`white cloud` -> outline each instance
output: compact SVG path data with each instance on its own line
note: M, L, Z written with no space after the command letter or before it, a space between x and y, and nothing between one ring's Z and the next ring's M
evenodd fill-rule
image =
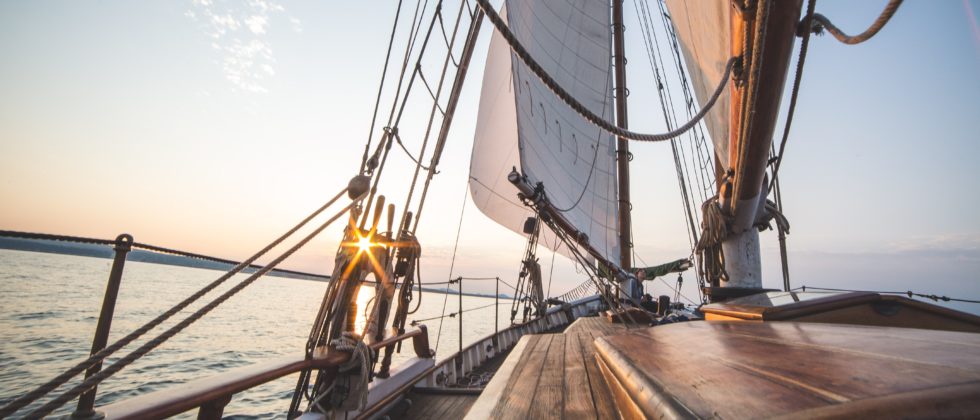
M246 92L263 93L268 91L264 84L275 75L275 58L266 36L274 21L272 15L285 12L285 8L276 0L250 0L244 3L225 0L192 0L193 8L185 13L188 18L199 23L207 36L212 40L210 46L221 54L219 61L224 76L235 88ZM289 16L288 21L295 32L301 31L301 21Z
M245 23L248 27L254 34L259 35L265 34L266 31L265 28L269 20L264 16L258 15L254 15L249 17L245 21Z

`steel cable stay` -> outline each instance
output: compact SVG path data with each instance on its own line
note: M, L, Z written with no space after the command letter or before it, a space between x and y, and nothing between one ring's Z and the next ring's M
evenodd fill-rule
M442 13L438 13L437 16L442 34L448 51L448 59L453 63L455 67L459 67L457 60L453 57L452 52L453 42L451 42L447 36L445 28L445 24L442 17ZM463 3L461 3L460 13L462 13L462 9ZM455 42L455 32L453 38ZM459 22L457 21L457 27Z
M419 32L415 28L421 24L420 6L424 15L424 8L421 0L417 0L415 9L412 19L412 25L409 30L407 42L397 85L395 91L395 95L392 101L392 108L389 114L388 123L385 127L386 135L390 126L395 106L399 100L409 61L415 38ZM363 174L371 175L378 164L378 159L385 142L385 136L381 140L369 159L367 153L371 146L377 111L378 103L382 94L382 89L386 79L382 78L379 88L376 103L375 115L372 119L371 129L365 147L365 152L362 159L361 172ZM393 41L397 25L397 13L396 15L396 22L393 26L392 34L389 43L390 45Z
M409 215L409 211L416 188L420 172L423 168L432 174L435 170L434 164L424 168L421 162L427 150L437 110L445 117L446 112L441 108L439 101L445 82L452 54L452 50L456 42L464 9L461 2L453 29L451 41L447 41L448 45L436 91L433 95L433 103L428 120L417 160L413 159L416 165L404 205L402 218L400 219L399 226L404 225ZM441 26L442 22L441 3L437 7L436 14ZM421 76L421 68L422 50L419 57L417 73ZM430 92L428 83L422 78ZM407 97L402 106L407 102ZM438 149L433 153L439 153ZM416 216L420 215L418 211Z
M416 79L417 72L412 71L403 95L401 89L406 77L408 65L411 60L414 45L421 30L421 25L416 29L413 20L413 29L415 33L409 37L401 73L392 105L389 115L388 122L384 130L386 134L379 143L367 166L367 174L373 174L374 177L365 208L371 208L382 176L393 141L392 137L398 133L398 127ZM415 63L415 68L419 67L429 42L436 20L433 16L428 27ZM364 212L359 227L363 229L368 217L368 212ZM428 1L426 1L421 14L417 14L419 24L424 16ZM436 14L441 9L442 1L436 4Z
M452 88L451 87L447 108L448 113L444 115L442 123L426 175L415 216L414 223L410 231L414 235L417 230L432 179L437 173L436 169L439 165L461 91L480 30L483 17L483 13L480 9L472 10L468 2L464 0L463 4L467 6L470 22L469 29L465 39ZM450 57L453 51L449 49L447 53ZM457 28L462 14L457 19ZM454 41L456 36L454 31ZM408 207L406 203L406 213Z
M711 162L713 151L708 149L704 134L703 122L697 125L701 135L691 131L687 137L690 142L693 173L685 155L682 138L672 140L672 151L674 155L675 167L681 192L684 212L687 217L687 226L693 256L697 244L700 240L695 220L701 220L700 207L689 193L688 185L694 183L698 185L696 189L701 203L708 200L707 191L716 189L713 171L709 174L705 169ZM652 69L658 80L658 93L668 126L678 123L670 85L666 80L662 80L660 74L666 75L666 63L662 55L658 36L653 27L653 20L649 5L642 0L638 6L641 25L644 29L644 40L647 45L647 53ZM675 71L679 77L681 90L686 104L685 108L688 116L692 116L697 103L691 91L690 81L684 68L676 33L673 22L662 1L657 1L662 27L667 36ZM706 283L701 271L696 271L696 278L701 288ZM704 297L699 287L698 291L702 301Z
M199 309L177 324L155 337L109 366L87 378L80 384L74 387L26 415L25 418L40 418L50 413L95 386L166 341L260 278L305 245L332 223L360 203L368 193L364 192L294 245L285 251L268 264ZM172 316L216 287L253 261L279 244L339 199L348 189L344 189L326 204L281 237L271 243L261 251L221 277L163 314L112 345L99 352L45 384L0 409L0 418L9 415L49 393L72 378L105 358Z
M697 186L700 202L706 201L708 197L714 194L714 170L709 174L706 168L713 165L711 158L713 154L707 149L704 134L704 124L702 120L687 136L690 141L692 150L691 159L696 169L690 169L685 154L683 141L678 142L680 157L689 185L692 178ZM685 71L673 23L662 1L658 1L662 26L668 38L673 63L680 80L681 90L684 96L686 113L689 118L694 115L693 109L698 105L696 99L692 93L690 82ZM655 47L654 51L662 67L666 68L666 63L662 56L658 38L655 30L649 28L651 41ZM678 120L669 82L664 85L667 94L666 98L671 106L668 110L676 126ZM649 26L654 24L648 3L643 2L643 11ZM691 198L688 202L694 206L687 210L693 214L695 219L700 219L697 203ZM695 230L694 238L697 243L697 235ZM691 175L692 170L696 176ZM658 60L654 59L654 65Z
M384 85L386 78L395 37L397 30L403 0L399 0L388 44L385 61L377 94L367 140L363 154L361 163L360 172L364 173L367 162L376 122L380 105Z
M664 85L661 76L661 71L653 52L655 47L659 51L659 45L653 37L650 23L647 19L649 14L647 8L643 7L634 0L634 6L638 11L637 18L641 20L641 25L644 42L649 62L658 84L658 95L667 128L669 131L676 122L676 115L673 119L669 109L673 109L673 104L669 97L670 93L669 88ZM677 139L672 139L670 143L675 166L675 171L679 186L682 200L682 210L688 221L687 227L689 235L689 240L692 250L697 240L696 229L687 189L686 174L683 170L678 151Z
M914 292L910 290L906 291L878 291L836 288L814 287L804 285L799 287L791 289L791 291L800 291L805 292L808 290L845 292L867 292L883 294L901 295L905 295L911 298L915 296L928 299L935 301L973 303L980 304L980 300L976 299L954 298L942 295L920 293Z
M461 311L453 312L434 317L427 318L414 320L410 323L413 327L421 323L437 319L447 318L453 318L460 313L464 313L487 308L495 306L503 305L507 305L508 303L505 302L501 303L495 303L466 309Z
M454 269L458 249L458 245L461 233L462 223L464 216L467 201L468 185L464 190L463 200L458 221L456 238L454 244L449 272L451 276ZM435 351L438 351L443 323L441 317L436 340ZM447 288L445 293L444 302L442 310L442 313L444 316L449 294L449 288Z
M619 285L614 283L610 282L598 272L598 268L594 265L590 264L588 260L564 231L555 226L553 220L547 220L546 224L566 246L572 254L576 262L580 264L587 275L594 282L599 295L606 305L611 309L617 307L611 296L607 296L606 293L602 293L603 285L607 288L616 290L617 304L619 298L624 295L619 291ZM632 323L636 324L635 318L627 311L624 313ZM636 307L640 307L639 302L631 297L627 297ZM623 323L629 329L629 323Z
M700 198L702 202L714 194L714 177L713 146L709 151L708 149L704 133L705 129L702 121L690 134L693 149L697 151L698 165L700 176L694 178L699 184ZM691 84L684 67L675 27L663 1L657 0L662 24L670 42L673 63L680 78L680 84L686 103L685 107L688 117L694 116L693 109L697 106L697 102L691 91ZM648 21L652 25L652 15L648 4L642 3L646 6L644 10ZM657 38L656 31L651 31L655 45L659 44ZM656 50L661 63L665 62L660 55L659 45ZM694 210L697 215L697 205ZM677 122L675 113L675 123ZM669 84L667 86L669 93Z

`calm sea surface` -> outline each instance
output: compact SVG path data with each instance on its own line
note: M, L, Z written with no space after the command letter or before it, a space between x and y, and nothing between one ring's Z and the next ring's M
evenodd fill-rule
M41 384L88 356L109 272L111 260L73 256L0 250L0 406ZM216 373L284 356L301 354L327 284L323 282L264 277L164 344L102 383L98 389L97 406L126 398L171 387ZM127 262L110 335L110 343L147 322L222 274L216 271L133 262ZM224 412L244 418L284 418L297 376L289 376L235 396ZM463 341L465 345L494 332L494 307L464 313ZM437 361L453 353L458 345L458 319L445 318L437 352ZM445 295L425 292L419 311L408 320L436 317L442 314ZM218 295L213 292L194 305L115 355L121 357ZM463 296L463 309L494 304L493 298ZM434 348L440 321L426 321ZM509 305L500 306L500 328L508 324ZM458 310L458 297L450 294L445 312ZM412 357L409 345L401 355L396 355L393 365ZM55 414L68 414L75 408L73 402ZM231 279L218 293L237 283L242 276ZM65 390L79 381L73 381L58 389ZM183 417L196 417L196 412L188 412ZM371 296L360 296L362 302ZM118 359L110 357L108 364Z

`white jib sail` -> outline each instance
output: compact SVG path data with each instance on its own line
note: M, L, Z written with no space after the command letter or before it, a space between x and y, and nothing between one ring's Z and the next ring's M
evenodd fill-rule
M578 229L588 235L589 245L610 261L618 262L620 257L614 137L589 123L553 94L511 51L505 40L496 31L491 42L484 77L470 172L470 189L472 198L481 211L500 224L520 234L526 218L533 215L516 197L517 190L506 178L512 168L517 168L534 184L541 182L551 203ZM503 12L513 33L542 67L579 101L595 113L611 121L615 110L612 95L610 4L603 0L539 0L507 2ZM552 232L544 232L541 242L554 250L556 244ZM567 251L559 245L558 252Z
M730 0L702 0L696 1L674 0L666 0L670 17L680 44L693 89L699 104L703 104L714 92L723 77L727 63L731 57L730 34L730 16L732 5ZM724 170L729 168L729 129L730 89L726 88L704 119L715 147L715 154Z

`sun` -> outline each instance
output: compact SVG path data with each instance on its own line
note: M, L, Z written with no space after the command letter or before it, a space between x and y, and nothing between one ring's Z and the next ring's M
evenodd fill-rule
M356 245L361 252L365 252L369 251L371 247L376 245L371 240L371 238L367 237L359 237L358 241L357 241Z

